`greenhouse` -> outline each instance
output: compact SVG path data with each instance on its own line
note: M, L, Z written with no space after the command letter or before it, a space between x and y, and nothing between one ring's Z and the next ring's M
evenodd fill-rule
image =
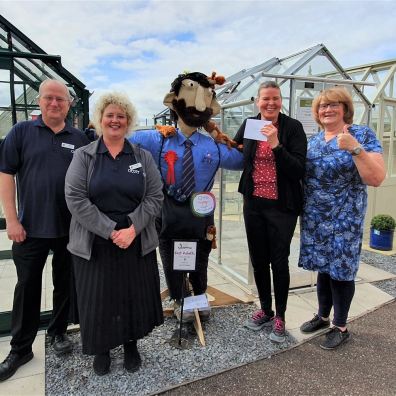
M74 100L68 117L74 126L81 128L88 124L89 112L89 93L84 84L63 67L60 56L48 54L13 25L0 15L0 138L5 136L16 122L30 119L40 113L37 101L38 89L41 82L46 79L56 79L62 81L67 85Z
M369 204L366 217L367 221L366 229L373 214L385 212L396 216L396 208L389 203L389 196L396 194L396 156L395 133L396 111L395 80L396 60L344 69L331 53L322 43L313 47L284 58L273 58L256 66L242 70L226 78L226 83L217 90L217 97L223 109L216 120L224 132L233 137L244 119L258 113L254 102L259 84L267 80L274 80L280 85L283 99L283 112L301 121L308 137L318 131L318 127L311 115L311 106L313 98L323 89L337 85L343 85L352 93L355 109L354 123L367 124L375 130L384 148L384 155L387 166L387 179L379 189L369 188ZM248 259L247 247L242 214L242 196L237 191L240 174L236 172L220 170L215 187L220 204L218 211L219 249L213 253L212 260L240 281L249 285L254 283L251 268L246 266ZM310 276L297 268L298 245L296 242L290 258L292 274L291 287L303 287L311 282ZM160 114L163 121L168 122L165 111Z

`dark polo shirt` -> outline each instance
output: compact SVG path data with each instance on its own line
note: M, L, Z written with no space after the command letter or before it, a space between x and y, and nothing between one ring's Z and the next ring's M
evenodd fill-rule
M114 159L110 154L102 138L100 138L95 165L91 178L89 186L89 197L92 203L97 206L100 211L104 213L111 219L117 223L116 229L126 228L130 225L127 215L134 211L141 202L144 192L144 182L142 165L136 161L133 150L130 144L125 140L122 151Z
M51 129L46 126L41 117L33 121L24 121L14 125L0 147L0 172L16 175L18 195L18 217L29 237L46 238L55 238L68 235L70 219L70 214L67 208L64 196L64 187L65 175L72 158L74 150L90 142L85 135L77 129L66 123L65 128L57 134L53 133Z

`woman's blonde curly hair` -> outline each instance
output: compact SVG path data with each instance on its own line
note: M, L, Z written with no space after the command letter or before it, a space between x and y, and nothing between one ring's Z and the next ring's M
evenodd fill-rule
M97 135L100 136L102 135L101 124L102 117L105 110L107 106L111 105L115 105L121 108L125 112L127 119L127 129L128 133L135 125L137 120L137 113L135 107L129 99L127 95L123 93L114 91L107 93L103 94L98 100L95 105L93 116L93 122Z

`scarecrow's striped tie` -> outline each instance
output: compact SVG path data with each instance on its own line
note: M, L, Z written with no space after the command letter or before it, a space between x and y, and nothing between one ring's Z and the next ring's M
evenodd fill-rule
M188 139L184 142L185 148L182 162L183 168L182 187L182 191L188 198L194 190L195 186L194 167L192 151L191 147L193 143Z

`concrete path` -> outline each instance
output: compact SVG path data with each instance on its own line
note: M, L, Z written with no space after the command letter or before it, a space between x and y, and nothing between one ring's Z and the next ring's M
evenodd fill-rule
M178 388L164 393L168 395L200 395L273 395L306 395L370 395L383 396L396 394L396 333L395 328L396 300L374 311L355 320L349 325L349 329L353 335L353 339L338 350L330 351L322 350L319 346L321 336L309 340L291 349L266 359L249 364Z

